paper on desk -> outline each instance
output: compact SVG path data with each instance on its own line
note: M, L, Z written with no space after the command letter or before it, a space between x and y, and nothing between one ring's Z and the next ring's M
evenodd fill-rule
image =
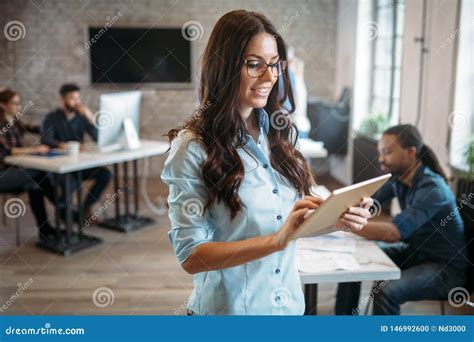
M343 231L336 231L325 235L323 236L327 238L346 239L354 239L354 234Z
M303 249L299 251L297 248L296 254L298 269L299 271L307 273L315 273L339 270L348 270L350 271L358 269L360 266L352 255L344 253L324 252Z
M297 249L304 249L324 251L332 252L349 253L354 253L356 249L356 242L354 239L338 238L334 238L331 233L329 236L323 236L312 238L302 238L297 240Z

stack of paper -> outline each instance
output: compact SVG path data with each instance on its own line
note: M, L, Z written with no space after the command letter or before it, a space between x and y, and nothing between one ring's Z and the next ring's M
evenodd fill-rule
M328 235L310 238L304 238L297 240L297 250L296 254L299 271L309 273L317 273L338 270L356 270L361 266L353 256L356 250L356 241L345 234L337 234L333 233Z
M339 239L320 237L315 238L302 238L297 241L297 249L303 249L314 250L331 252L350 253L354 253L356 249L356 244L355 240L349 239Z
M297 262L299 271L309 273L316 273L340 270L348 270L350 271L358 269L360 266L351 254L344 253L322 252L311 250L297 250L296 257L297 255Z

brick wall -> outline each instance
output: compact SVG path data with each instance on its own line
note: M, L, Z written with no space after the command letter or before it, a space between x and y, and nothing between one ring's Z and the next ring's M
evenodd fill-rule
M242 8L262 12L267 15L289 44L294 46L296 54L306 61L305 74L309 95L329 99L333 98L335 82L337 13L337 1L331 0L307 1L272 0L262 1L230 0L226 1L210 0L199 1L147 0L98 1L56 0L9 0L0 2L0 23L2 30L0 37L0 86L10 87L20 92L24 102L33 101L34 105L28 115L32 121L40 121L45 113L58 105L58 88L63 82L72 81L81 85L83 98L93 111L98 110L99 94L134 88L114 85L91 85L89 77L88 52L83 49L88 25L102 26L120 11L121 17L113 24L117 26L180 26L187 21L196 20L204 27L203 37L194 42L194 65L196 66L215 23L221 15L231 10ZM141 137L157 139L169 129L182 123L195 107L197 99L196 89L165 90L143 85L137 88L143 91ZM4 25L13 20L21 21L27 31L23 39L8 41L3 33Z

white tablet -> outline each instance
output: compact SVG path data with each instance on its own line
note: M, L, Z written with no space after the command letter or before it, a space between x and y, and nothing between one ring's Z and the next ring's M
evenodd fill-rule
M391 173L342 188L333 191L329 197L323 202L319 208L309 215L293 234L291 238L293 240L298 238L311 237L330 233L336 230L333 226L346 211L349 207L358 205L363 197L370 197L391 177Z

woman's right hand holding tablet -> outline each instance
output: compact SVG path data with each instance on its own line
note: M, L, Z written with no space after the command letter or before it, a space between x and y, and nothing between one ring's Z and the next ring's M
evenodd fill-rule
M305 219L305 215L307 214L309 210L315 210L325 201L319 197L309 196L305 196L303 199L296 202L292 210L283 224L279 231L273 234L273 242L278 250L282 250L287 247L288 243L290 242L290 238L299 226Z
M297 201L294 206L288 217L278 232L274 233L273 238L273 242L278 250L286 248L292 235L306 218L310 211L313 211L319 207L324 201L321 197L305 196L304 199ZM369 209L373 204L373 200L370 198L363 198L358 206L350 207L341 217L338 222L334 225L337 230L350 231L359 231L367 224L368 220L371 216Z

